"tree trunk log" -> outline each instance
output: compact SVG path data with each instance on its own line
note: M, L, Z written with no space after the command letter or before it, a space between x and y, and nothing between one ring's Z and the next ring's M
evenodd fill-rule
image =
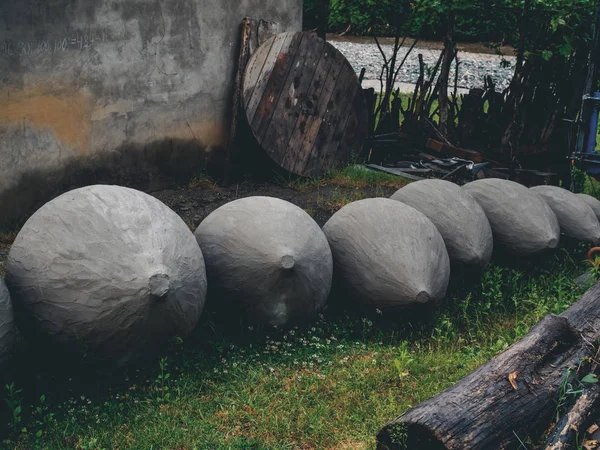
M546 445L545 450L565 450L571 448L577 448L578 443L577 440L584 437L586 426L592 414L598 406L600 398L600 387L596 385L583 393L577 400L569 411L559 422L554 428Z
M377 438L379 450L410 448L421 449L504 449L515 448L531 434L541 432L549 427L555 410L561 384L568 368L577 366L583 358L595 355L594 343L600 336L600 283L592 288L574 305L560 316L548 316L535 326L527 336L444 392L424 402L393 421L381 430Z
M446 138L448 135L449 105L448 89L450 69L451 69L451 64L456 54L455 50L454 33L454 12L450 11L448 15L448 24L447 33L444 42L444 56L441 69L440 76L439 109L440 107L439 118L439 130Z

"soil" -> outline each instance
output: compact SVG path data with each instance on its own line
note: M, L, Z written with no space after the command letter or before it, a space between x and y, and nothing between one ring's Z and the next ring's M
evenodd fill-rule
M193 232L206 216L221 206L236 199L253 196L269 196L283 199L292 203L307 211L320 226L324 225L334 213L347 203L365 198L378 197L389 197L399 188L384 185L356 186L346 186L324 181L312 184L288 184L273 182L244 181L227 187L222 187L208 180L192 181L188 186L156 191L149 194L160 200L180 215ZM12 243L16 237L18 230L0 235L0 276L2 276L5 262Z
M199 186L194 186L193 181L189 186L150 193L160 200L180 215L189 227L194 230L206 216L221 206L236 199L254 196L267 196L279 198L290 202L307 211L320 226L324 225L334 213L346 203L364 198L391 196L398 188L385 186L351 187L329 184L319 184L303 186L286 185L266 182L261 183L250 181L245 181L226 188L215 185L207 185L203 183Z

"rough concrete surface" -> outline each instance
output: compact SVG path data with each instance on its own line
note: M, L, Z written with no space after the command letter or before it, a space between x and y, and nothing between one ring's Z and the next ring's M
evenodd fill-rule
M536 254L548 249L553 249L557 247L560 239L560 229L556 216L550 207L536 193L522 185L511 181L498 179L483 179L466 184L463 188L478 202L485 212L493 232L495 245L514 254L525 256Z
M447 181L431 179L419 181L408 185L396 192L391 198L413 207L429 218L434 224L444 239L449 256L452 262L485 267L491 259L493 248L493 241L492 230L484 212L475 199L457 185Z
M309 318L325 306L331 288L333 269L332 255L327 240L319 227L307 213L291 203L271 197L249 197L226 204L209 215L196 230L195 235L205 257L210 290L209 299L217 307L230 309L234 315L246 316L250 321L280 327L291 321Z
M585 202L591 207L595 214L598 219L600 220L600 200L599 200L592 196L585 194L576 194L578 198L579 198Z
M432 222L423 214L412 207L393 200L380 198L363 200L348 204L335 214L323 228L331 247L334 260L334 284L362 305L387 310L392 310L416 304L421 304L442 299L446 294L450 273L450 262L443 238Z
M195 327L203 309L206 291L206 277L203 257L191 231L175 213L155 198L135 190L114 186L91 186L66 193L45 205L30 218L19 233L9 253L6 280L13 299L17 321L22 332L37 342L63 344L66 348L101 356L121 365L153 351L169 337L188 333Z
M240 23L245 16L276 22L281 31L300 31L302 21L302 1L296 0L26 0L0 2L0 85L2 96L0 103L0 222L12 219L40 200L50 187L60 190L65 179L73 184L88 184L93 177L130 182L129 174L151 185L158 176L188 175L206 164L220 164L229 128L230 107L238 48ZM84 177L73 175L85 171Z
M537 186L530 189L536 193L547 203L554 212L558 220L560 227L562 233L575 239L595 243L600 242L600 223L593 210L586 201L568 190L555 186Z
M9 292L2 278L0 276L0 368L8 361L16 339L16 330L14 320L13 308Z

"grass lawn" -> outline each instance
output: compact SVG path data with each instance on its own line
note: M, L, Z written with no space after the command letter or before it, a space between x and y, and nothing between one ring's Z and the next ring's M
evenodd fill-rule
M25 341L20 344L5 391L7 432L2 448L31 449L374 449L376 431L390 419L446 388L524 335L544 315L562 312L586 290L574 284L574 278L588 269L582 248L562 249L549 257L518 268L490 267L479 277L453 285L447 304L436 311L431 309L425 319L347 310L338 305L311 323L286 330L263 330L236 323L225 323L214 313L207 312L194 336L175 340L164 358L126 373L104 373L52 361L28 351Z
M125 372L94 369L87 364L34 352L22 338L18 343L15 357L3 375L3 399L1 449L165 449L176 450L209 449L374 449L376 432L392 418L445 389L523 336L545 315L561 313L582 295L588 286L579 286L574 279L592 268L585 260L586 246L567 246L537 259L518 263L497 261L480 274L455 274L445 303L437 308L430 306L426 311L392 315L374 311L357 311L338 298L325 313L309 323L283 330L263 329L226 318L208 309L193 335L173 340L159 358ZM363 189L377 187L371 194L401 187L407 181L387 174L368 172L353 166L329 175L326 181L289 183L298 194L311 196L327 187L343 188L341 198L333 197L324 208L334 210L362 196ZM0 235L0 251L7 251L15 234Z

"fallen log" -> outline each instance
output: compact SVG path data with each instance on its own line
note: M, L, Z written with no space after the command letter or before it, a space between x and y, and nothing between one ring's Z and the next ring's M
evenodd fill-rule
M590 360L596 353L594 345L600 337L600 282L592 288L568 310L559 316L550 315L543 319L528 335L499 355L445 391L413 408L384 427L377 436L377 450L406 449L505 449L516 448L530 435L539 435L551 425L560 388L568 369L578 368L585 370L583 361Z
M545 450L563 450L576 447L571 447L578 439L584 437L587 422L600 403L600 386L594 385L589 389L584 391L582 395L577 400L567 414L565 414L558 424L554 427L546 444Z

